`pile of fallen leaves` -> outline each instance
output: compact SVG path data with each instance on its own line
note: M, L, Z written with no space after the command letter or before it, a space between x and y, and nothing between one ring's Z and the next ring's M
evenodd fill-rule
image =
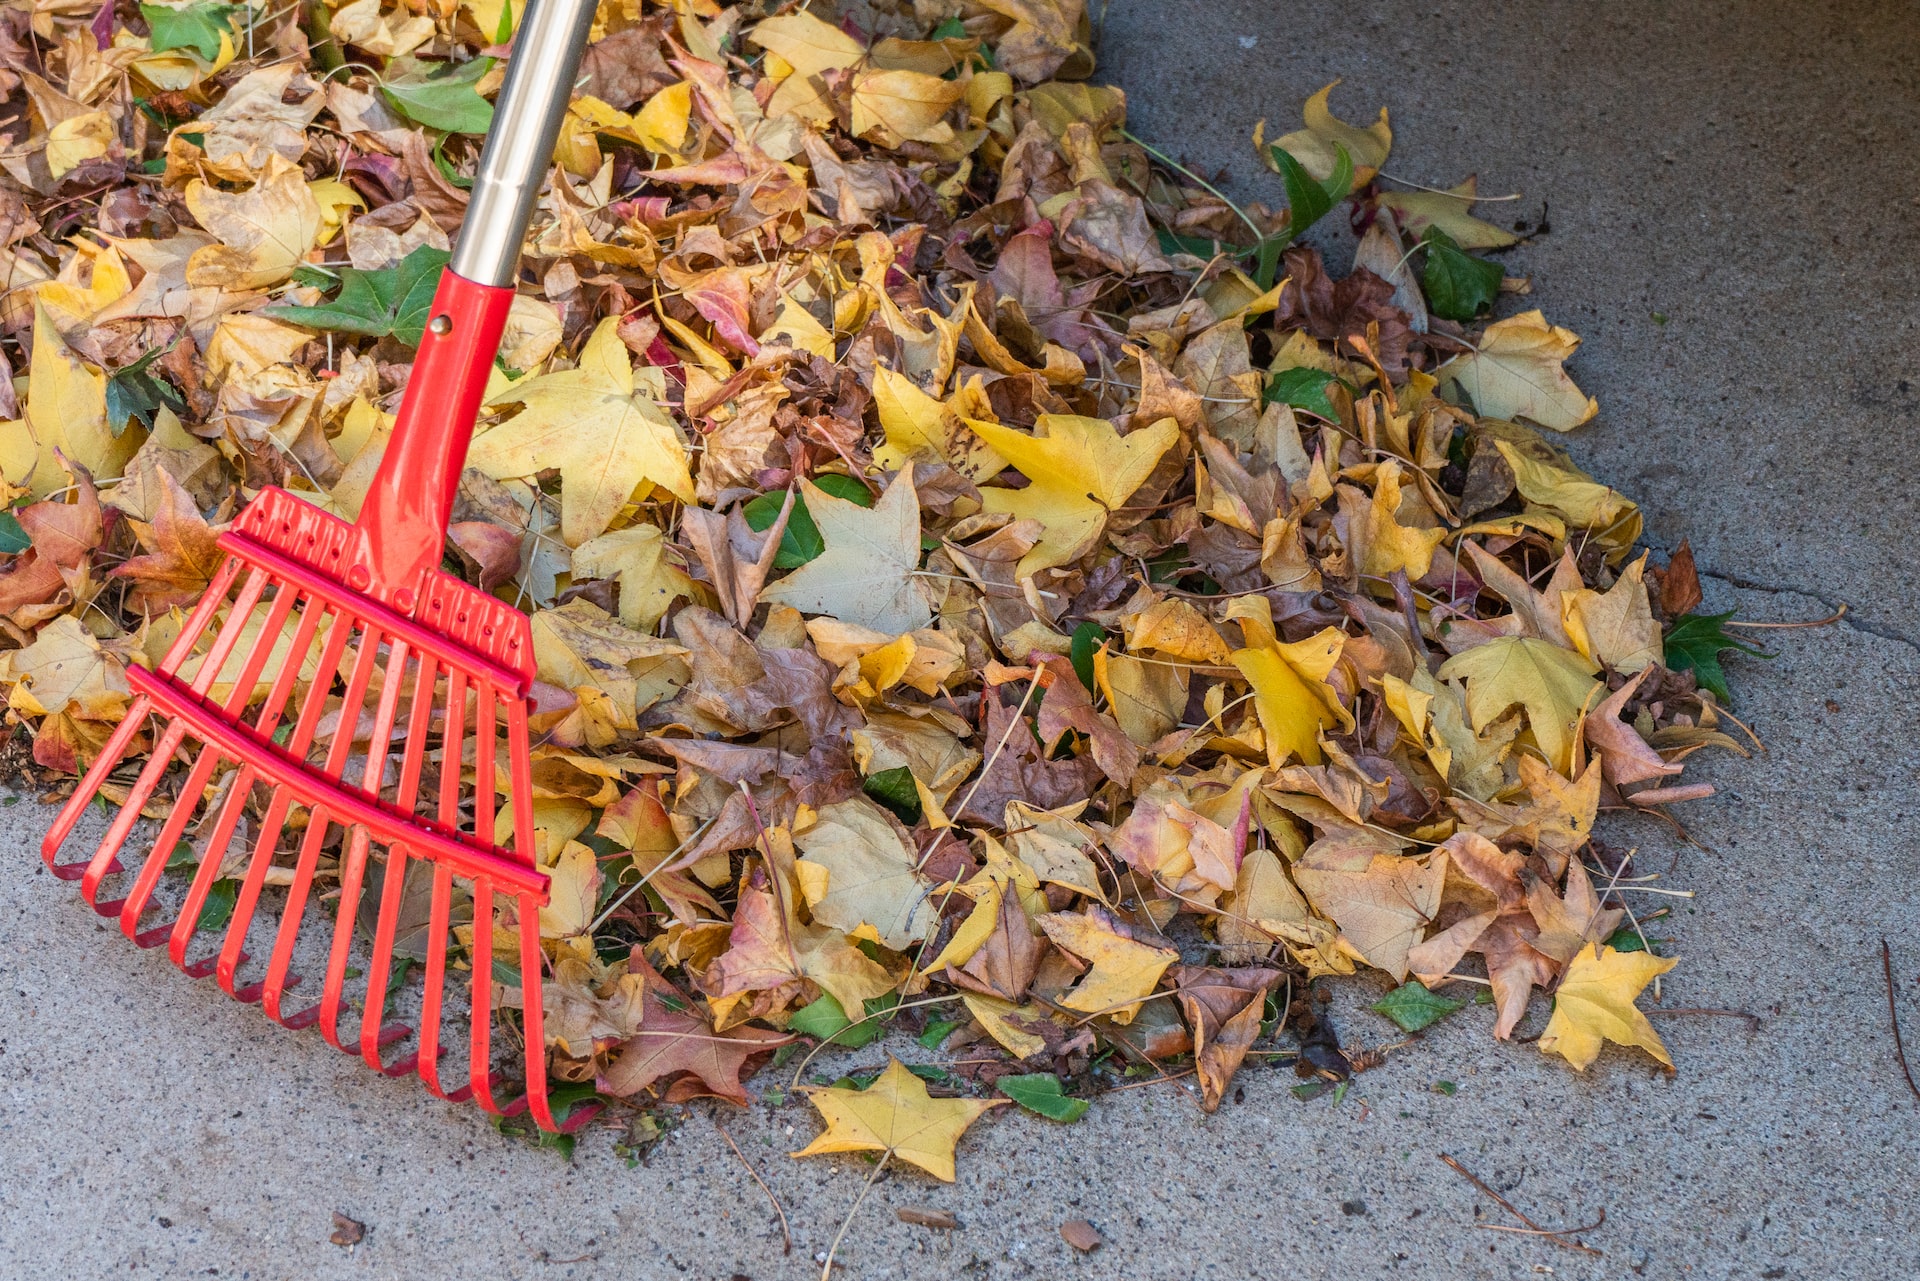
M1342 1053L1309 984L1370 967L1399 984L1378 1008L1412 1032L1490 990L1495 1037L1512 1035L1537 995L1557 998L1538 1045L1584 1068L1608 1039L1668 1057L1633 998L1664 969L1629 909L1630 857L1591 838L1601 808L1650 811L1712 790L1677 780L1692 751L1724 746L1723 617L1701 616L1690 558L1650 568L1634 503L1580 471L1553 439L1597 412L1562 367L1579 340L1535 311L1485 319L1528 285L1485 256L1517 236L1473 215L1473 183L1446 192L1387 180L1388 113L1361 129L1309 99L1303 129L1259 147L1289 194L1285 210L1237 204L1128 132L1122 92L1095 84L1081 0L915 0L832 17L824 7L604 0L521 267L520 287L452 524L448 567L531 615L540 675L533 718L551 1070L583 1095L747 1098L741 1077L806 1038L858 1047L891 1028L945 1058L814 1095L833 1128L808 1151L876 1149L951 1177L953 1139L986 1104L930 1098L990 1088L1063 1121L1119 1077L1191 1076L1210 1111L1251 1051L1336 1079L1380 1057ZM0 519L0 677L36 783L83 767L129 703L125 664L155 662L217 566L219 526L269 482L352 518L384 449L521 14L508 0L354 0L335 9L43 1L0 9L0 81L9 96L0 202L0 457L9 509ZM1352 273L1335 280L1299 234L1339 207L1361 235Z

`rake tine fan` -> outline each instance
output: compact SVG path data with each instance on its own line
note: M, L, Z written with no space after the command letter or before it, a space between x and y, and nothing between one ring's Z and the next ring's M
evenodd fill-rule
M524 1112L549 1131L583 1124L587 1109L557 1121L547 1097L539 910L548 900L548 879L535 862L527 703L535 668L527 617L440 569L447 523L478 408L512 300L521 244L595 10L592 0L535 0L521 27L453 260L440 282L397 423L359 519L351 525L281 489L263 489L220 540L228 558L155 670L130 669L136 700L48 834L42 849L49 867L141 947L166 946L173 963L291 1028L317 1027L328 1043L388 1075L417 1074L432 1093L502 1114ZM91 857L62 863L58 853L96 796L122 804ZM519 1007L517 1067L496 1059L497 992ZM441 1030L467 1005L464 1083L450 1070L462 1047ZM192 876L170 920L162 887L169 869ZM389 1015L416 969L424 983L415 1012ZM151 752L129 785L125 758L143 745Z

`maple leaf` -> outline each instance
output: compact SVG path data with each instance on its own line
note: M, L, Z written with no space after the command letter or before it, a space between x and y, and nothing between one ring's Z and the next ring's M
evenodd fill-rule
M196 250L186 267L187 284L242 290L264 288L286 280L316 242L321 228L321 212L301 170L276 153L252 188L243 193L227 193L196 179L188 184L184 198L195 219L221 243Z
M1387 109L1382 107L1375 122L1363 129L1341 120L1332 114L1329 105L1330 93L1342 82L1336 79L1308 98L1303 109L1305 129L1282 136L1275 145L1292 156L1315 178L1324 181L1332 175L1341 149L1352 158L1354 186L1364 186L1384 162L1391 146L1392 137ZM1261 139L1256 132L1256 147Z
M998 424L972 423L975 434L1032 482L1026 489L984 488L981 492L986 508L1040 521L1046 532L1038 544L1021 559L1017 572L1021 578L1083 557L1103 532L1109 512L1124 505L1181 435L1172 417L1121 437L1106 420L1045 413L1037 418L1034 436Z
M1342 934L1369 963L1403 981L1408 970L1408 952L1438 913L1447 860L1422 861L1384 852L1363 842L1347 845L1323 841L1310 848L1293 870L1294 879L1316 908L1339 924Z
M1671 1070L1673 1063L1653 1025L1632 1002L1654 978L1673 969L1678 959L1657 957L1646 951L1620 952L1610 946L1587 944L1573 959L1555 992L1554 1012L1537 1045L1543 1053L1558 1053L1582 1071L1596 1059L1604 1041L1642 1048Z
M1580 391L1561 366L1578 348L1580 338L1568 329L1548 324L1540 311L1535 310L1489 324L1476 350L1449 363L1441 372L1443 378L1455 381L1471 399L1476 410L1485 416L1504 419L1524 418L1555 431L1568 431L1591 419L1598 410L1597 402Z
M639 489L658 486L685 504L694 502L692 478L680 429L658 400L664 388L636 377L629 355L617 332L619 317L608 317L595 328L575 369L533 377L497 394L496 400L522 404L518 415L475 437L466 464L496 479L528 476L553 467L561 473L561 534L571 548L602 534Z
M660 975L636 948L628 964L643 986L640 1022L596 1081L602 1092L625 1098L660 1080L691 1072L712 1093L744 1107L749 1101L740 1077L748 1062L795 1040L792 1036L748 1026L718 1033L698 1011L692 1000Z
M874 450L874 462L883 467L899 467L912 458L945 462L975 481L986 480L1002 471L1007 463L975 434L972 421L932 397L907 377L883 366L874 370L874 399L887 442Z
M761 602L786 605L893 635L923 627L932 617L931 608L915 577L921 553L919 504L913 481L913 464L905 465L872 509L837 497L807 481L801 486L807 508L825 544L825 552L759 592Z
M1645 554L1626 569L1605 593L1582 588L1562 597L1562 622L1571 642L1583 655L1615 671L1632 674L1663 660L1659 625L1653 619L1650 601L1643 577L1646 561Z
M1437 672L1439 679L1463 678L1467 685L1467 707L1476 730L1483 730L1510 707L1523 706L1536 742L1556 770L1570 775L1579 722L1600 686L1594 678L1597 665L1579 653L1541 640L1525 637L1504 637L1453 656Z
M161 613L170 608L189 606L200 598L227 555L218 545L218 531L208 524L185 489L164 469L156 469L152 476L157 489L149 522L135 522L135 528L149 554L130 558L114 569L113 574L133 581L127 607L149 615Z
M1054 944L1091 963L1092 969L1059 1004L1090 1015L1102 1015L1121 1025L1128 1024L1168 967L1179 960L1178 952L1149 946L1120 935L1096 909L1084 914L1061 912L1041 916L1038 922Z
M1228 616L1239 621L1248 644L1228 656L1253 688L1255 706L1265 737L1269 763L1276 768L1295 756L1307 764L1318 764L1324 759L1318 740L1320 730L1337 725L1351 725L1352 719L1327 681L1344 648L1345 636L1336 628L1327 628L1301 642L1280 643L1273 629L1269 602L1262 596L1243 596L1234 601Z
M828 1128L794 1156L873 1151L897 1157L948 1183L955 1180L954 1150L963 1133L981 1115L1012 1100L932 1099L924 1083L890 1054L887 1068L864 1090L835 1087L807 1089L808 1098L819 1111Z
M816 824L796 833L795 840L803 855L802 870L809 862L828 873L823 894L808 896L815 921L840 929L853 938L868 937L898 952L927 936L939 916L930 894L933 885L917 871L918 856L897 820L865 797L857 797L821 808Z
M665 536L656 525L642 524L600 535L572 549L571 570L574 579L615 578L619 584L619 619L624 626L640 632L652 632L677 599L690 598L696 593L692 579L667 558Z

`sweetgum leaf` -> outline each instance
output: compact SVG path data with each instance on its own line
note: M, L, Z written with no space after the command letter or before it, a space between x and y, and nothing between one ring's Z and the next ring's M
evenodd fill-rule
M1725 613L1710 615L1688 614L1676 620L1664 639L1665 665L1672 671L1693 671L1698 684L1711 692L1724 703L1732 701L1718 655L1730 650L1761 658L1773 658L1770 653L1726 632L1724 624L1733 616L1732 610Z

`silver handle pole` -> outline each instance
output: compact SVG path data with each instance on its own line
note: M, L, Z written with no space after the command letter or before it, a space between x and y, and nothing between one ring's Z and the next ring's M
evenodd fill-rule
M480 284L503 287L514 282L526 229L552 154L596 7L595 0L532 0L519 29L450 266L456 274Z

